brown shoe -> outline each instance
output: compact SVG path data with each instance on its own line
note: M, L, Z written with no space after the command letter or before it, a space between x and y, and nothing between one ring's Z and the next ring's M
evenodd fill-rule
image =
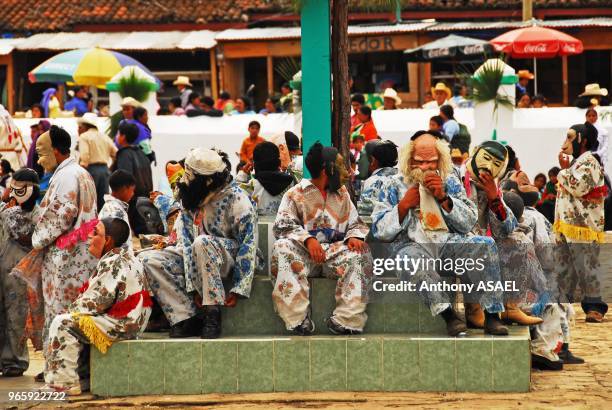
M602 323L603 321L604 315L601 313L597 311L588 311L586 315L586 322L591 323Z
M484 322L485 320L484 313L480 305L476 303L464 303L465 311L465 315L466 323L468 328L473 328L480 329L484 328Z
M507 304L505 307L505 311L501 314L501 318L505 323L510 324L516 323L517 324L526 326L537 325L543 322L543 319L538 317L530 316L525 313L515 304Z

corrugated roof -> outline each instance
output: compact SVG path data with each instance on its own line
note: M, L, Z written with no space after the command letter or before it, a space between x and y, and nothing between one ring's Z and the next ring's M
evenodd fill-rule
M473 30L484 30L507 29L511 29L529 26L532 22L512 21L495 21L491 22L443 22L427 27L425 31L450 31ZM546 27L554 28L575 27L612 27L612 18L604 17L599 18L572 19L558 20L538 20L536 24Z
M0 39L0 55L6 55L11 53L16 46L18 44L24 40L21 38L11 38L9 39Z
M156 32L149 31L135 32L103 32L99 33L83 32L70 33L66 32L37 34L27 38L16 47L19 50L70 50L76 47L81 48L99 47L116 50L145 50L208 49L213 48L216 44L215 38L216 32L205 30L199 31L178 31Z
M270 27L268 28L234 29L227 29L217 34L216 39L218 41L263 40L297 39L301 37L301 31L300 27ZM351 26L348 27L349 35L368 35L395 33L404 33L422 31L428 27L435 24L435 22L420 22L418 23L411 23L383 25Z

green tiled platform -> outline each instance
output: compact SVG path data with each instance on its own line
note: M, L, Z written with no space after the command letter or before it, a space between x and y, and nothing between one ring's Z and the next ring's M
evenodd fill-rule
M529 338L527 328L513 327L509 337L484 336L480 331L463 338L397 335L374 335L343 337L318 336L304 337L224 338L216 340L184 339L180 340L158 339L118 342L104 356L92 348L91 388L94 395L113 396L150 394L186 394L311 391L475 391L524 392L529 391L530 379Z

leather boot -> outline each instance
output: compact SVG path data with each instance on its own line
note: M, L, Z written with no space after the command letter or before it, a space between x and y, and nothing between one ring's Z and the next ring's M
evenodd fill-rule
M196 336L198 336L201 323L197 316L187 319L176 324L171 327L169 333L169 338L186 338Z
M461 336L465 334L467 330L467 328L465 324L450 307L444 311L439 314L444 319L446 323L447 331L448 335L452 337Z
M215 339L220 337L221 331L221 312L219 306L204 306L204 317L202 330L201 335L201 339Z
M543 319L538 317L530 316L525 313L515 304L505 304L505 311L501 315L501 319L507 324L511 324L515 323L519 325L530 326L539 324L543 322Z
M558 371L563 370L563 366L564 364L563 360L552 361L542 356L531 354L531 367L535 369L543 370L547 370Z
M563 360L564 364L581 364L585 363L584 359L574 355L569 349L569 344L567 343L563 343L561 350L558 355L561 360Z
M464 303L465 311L465 315L466 323L468 328L480 329L484 328L484 319L485 321L484 313L479 303Z
M508 335L508 327L504 326L497 313L490 313L485 311L484 333L493 335L504 336Z

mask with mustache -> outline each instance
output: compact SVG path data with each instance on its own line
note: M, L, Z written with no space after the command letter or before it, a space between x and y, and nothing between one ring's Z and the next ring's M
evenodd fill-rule
M484 171L488 172L493 178L496 178L504 173L505 170L508 163L508 153L506 148L501 144L495 141L486 141L474 149L471 156L467 163L467 168L471 175L472 175L479 180L480 173Z

